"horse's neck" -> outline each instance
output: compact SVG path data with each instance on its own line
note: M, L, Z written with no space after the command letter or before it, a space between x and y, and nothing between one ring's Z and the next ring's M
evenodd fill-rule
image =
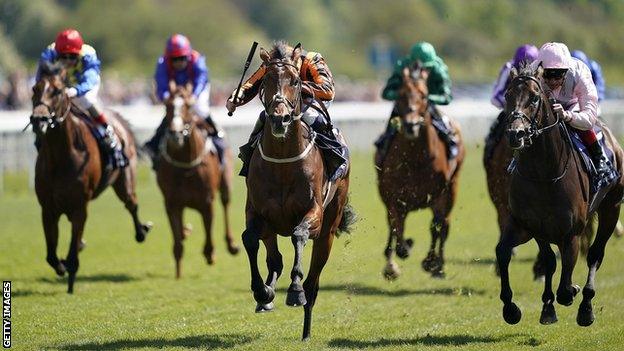
M263 152L268 156L274 158L289 158L294 157L300 154L304 151L308 144L306 136L307 131L303 126L302 120L296 120L291 123L284 138L277 138L272 135L270 121L266 120L261 141Z
M75 148L74 144L78 136L76 135L79 129L79 127L71 114L68 114L63 122L59 125L52 129L49 129L45 136L42 139L42 151L46 153L50 163L56 165L65 165L71 161L71 155Z
M567 163L568 158L573 156L569 146L566 141L567 136L563 132L561 128L557 125L545 131L533 141L535 143L518 155L518 165L522 173L534 178L543 179L555 178L559 176L563 173ZM556 121L547 118L545 125L550 125ZM544 107L543 113L547 113Z

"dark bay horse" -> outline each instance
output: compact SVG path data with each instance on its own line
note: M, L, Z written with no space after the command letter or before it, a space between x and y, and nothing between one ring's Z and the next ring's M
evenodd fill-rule
M449 163L445 146L432 123L427 100L426 71L417 68L413 71L407 68L403 72L403 82L396 105L400 115L394 122L398 127L399 131L390 144L387 155L381 168L377 169L378 177L378 186L381 197L387 209L387 216L390 229L385 254L387 261L383 274L388 279L395 279L401 274L393 258L393 243L396 243L396 255L402 259L408 258L414 240L404 238L404 225L408 213L417 209L432 208L433 218L430 228L432 240L428 254L422 263L423 269L436 277L442 277L444 273L444 245L448 235L450 214L456 199L459 173L465 154L465 149L462 142L459 126L456 122L450 121L457 132L459 151L457 158Z
M42 209L42 217L47 249L47 261L61 277L68 271L68 293L72 293L77 270L79 266L78 254L82 240L84 226L87 216L87 205L89 201L96 198L108 185L112 185L115 192L132 216L135 228L135 237L138 242L142 242L151 227L150 223L142 224L138 217L138 208L135 190L135 180L137 156L134 137L127 125L120 115L110 111L106 112L110 123L113 127L130 162L128 166L108 172L103 169L103 164L98 143L85 122L76 115L77 111L64 91L65 70L55 65L43 65L41 78L33 88L33 111L30 119L40 145L36 162L35 187L37 197ZM58 220L64 213L72 225L72 236L69 251L66 260L59 260L56 253L58 241Z
M534 69L525 66L519 74L514 70L508 91L506 110L510 112L507 123L510 146L515 150L516 166L511 176L509 197L510 211L506 226L496 249L497 262L499 266L501 282L501 299L504 303L503 316L508 324L517 324L521 318L521 311L512 300L512 292L509 282L508 268L513 247L524 243L533 238L537 241L545 266L545 285L542 297L543 307L539 323L550 324L557 321L554 305L555 296L552 290L552 277L556 268L556 257L549 244L557 245L561 255L562 267L561 278L556 298L558 303L567 306L571 305L580 288L572 283L572 273L577 259L581 234L590 221L590 179L583 170L579 156L570 143L569 128L559 117L554 115L547 97L539 83L543 70L541 65ZM588 251L587 262L589 271L577 317L577 323L582 326L590 326L595 319L591 302L595 294L594 284L595 276L604 256L605 245L615 229L624 192L624 181L621 176L616 183L611 185L601 203L597 205L598 227L596 237ZM607 141L614 152L616 169L622 174L623 151L610 131L603 123L599 122Z
M290 306L304 306L303 340L310 338L312 309L315 303L319 287L319 277L330 253L334 237L338 231L348 231L350 209L346 202L349 183L348 172L345 177L334 182L328 182L321 153L314 141L313 130L301 121L301 82L296 60L300 57L300 48L293 49L279 42L270 53L261 48L260 56L267 68L262 85L263 99L267 119L258 145L253 153L247 178L246 227L242 237L250 262L252 292L257 303L256 312L270 311L274 308L275 284L283 269L282 257L278 249L276 233L290 237L295 250L294 264L290 276L292 281L287 292L286 304ZM257 260L260 239L264 242L267 252L268 275L264 283L261 277ZM303 284L303 249L309 238L313 240L312 256L308 276Z
M225 237L229 252L234 255L240 250L234 243L231 233L229 221L229 209L232 169L231 154L228 148L225 154L226 160L222 170L212 139L208 137L208 125L191 110L190 100L192 96L192 87L178 86L172 81L170 85L170 96L165 103L167 130L160 146L160 161L156 170L158 184L163 194L174 241L173 252L176 263L176 279L181 277L181 261L183 253L183 240L191 231L183 225L183 210L187 207L197 210L202 215L206 238L203 252L208 264L212 265L215 261L212 237L213 201L218 191L223 206L225 227Z

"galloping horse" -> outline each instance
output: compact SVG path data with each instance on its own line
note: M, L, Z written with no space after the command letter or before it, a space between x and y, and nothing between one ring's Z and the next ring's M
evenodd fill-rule
M301 93L302 85L295 59L300 57L300 48L293 49L280 43L274 46L270 54L261 48L260 56L267 68L262 85L264 107L267 119L259 142L253 153L247 178L246 227L242 237L250 261L251 277L251 288L257 303L256 312L270 311L274 308L275 284L283 269L282 257L278 249L276 232L284 236L290 236L295 250L294 265L290 275L292 281L288 289L286 304L290 306L304 306L304 317L303 340L310 338L312 309L315 303L319 287L319 276L329 256L333 240L337 231L348 231L350 209L347 204L347 195L349 182L348 171L344 178L329 182L325 173L325 168L321 153L314 141L314 131L301 121ZM266 247L268 272L267 280L263 282L258 268L257 257L260 238ZM311 262L307 278L302 286L303 272L302 261L303 249L308 239L314 240Z
M507 96L507 110L510 114L507 123L510 146L515 150L516 166L511 176L509 200L510 212L505 229L496 248L496 253L501 279L501 299L504 303L503 316L508 324L517 324L521 318L521 311L512 300L512 292L509 282L508 266L513 248L535 237L545 264L545 287L542 296L543 307L540 320L543 325L557 322L554 304L555 297L552 290L552 277L556 268L556 257L549 244L556 244L560 249L562 265L561 279L556 298L557 302L566 306L571 305L580 288L572 283L572 273L577 259L580 235L587 225L592 214L590 208L591 197L589 176L583 170L579 156L571 144L569 128L559 117L554 115L550 103L540 84L543 69L541 65L534 69L525 66L519 74L513 70ZM590 326L595 318L592 308L591 301L595 294L594 285L595 274L602 261L606 244L613 232L618 220L620 205L624 191L624 181L621 176L616 184L611 185L601 203L596 206L599 220L597 235L588 252L587 262L589 270L587 282L583 290L583 299L578 309L577 323L582 326ZM601 127L608 143L614 151L616 168L621 175L623 171L622 161L623 152L608 128L601 122Z
M163 194L167 213L171 227L174 241L173 252L176 263L176 279L181 277L181 261L183 253L183 240L191 231L183 225L183 211L185 207L193 208L202 215L206 238L203 252L208 264L212 265L215 261L213 244L211 232L213 215L213 200L219 190L224 213L225 229L225 237L230 254L235 255L240 250L235 244L230 231L228 207L230 199L231 171L231 156L228 148L225 153L226 160L222 169L213 143L207 135L207 127L202 120L191 111L190 101L192 94L192 87L176 86L172 80L169 87L170 95L166 102L166 121L168 128L160 146L160 161L156 170L158 184Z
M142 224L138 217L138 208L135 190L135 178L137 157L134 138L126 122L117 114L112 111L107 112L110 121L129 161L129 166L111 171L104 170L102 159L106 157L101 154L98 143L84 120L78 117L80 113L64 92L66 71L58 65L41 65L41 79L33 86L33 110L30 120L37 136L40 147L36 162L35 187L38 200L42 208L42 218L47 248L47 261L61 277L68 271L68 293L73 293L73 286L79 265L78 254L81 245L84 226L87 216L87 205L89 201L96 198L111 183L116 194L131 214L134 222L136 241L142 242L151 227L150 223ZM69 251L66 260L59 260L56 253L58 241L58 220L64 213L72 224L72 236Z
M404 223L409 211L430 207L433 212L433 219L430 227L432 242L427 256L422 263L423 270L430 272L435 277L444 276L444 245L449 231L449 217L456 198L459 172L465 155L465 151L461 138L459 126L455 121L451 122L458 135L459 152L457 158L449 162L444 144L437 134L428 108L426 79L427 72L417 67L413 70L406 68L403 72L403 84L399 92L400 96L397 102L397 107L400 117L394 117L399 131L391 142L387 155L381 168L377 168L379 193L387 209L387 216L390 228L385 254L387 261L383 274L388 279L395 279L400 275L400 271L393 259L393 243L396 242L396 255L402 259L407 258L413 245L413 239L404 239Z

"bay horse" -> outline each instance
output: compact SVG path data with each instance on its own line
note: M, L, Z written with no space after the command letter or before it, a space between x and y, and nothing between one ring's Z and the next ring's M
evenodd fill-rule
M548 324L558 322L554 306L555 295L552 290L552 277L556 268L556 257L549 244L557 245L561 255L562 266L561 279L557 291L556 302L569 307L580 288L572 283L572 274L577 258L581 233L590 222L590 179L583 170L579 156L571 144L568 127L559 116L554 115L549 101L539 82L544 70L540 65L535 68L527 65L519 73L513 70L507 96L506 110L510 113L507 122L507 133L510 145L515 151L516 166L511 176L509 195L510 212L505 229L496 248L497 262L500 270L501 286L500 298L504 304L503 311L504 320L510 324L517 324L521 318L521 311L512 300L512 292L509 282L508 266L513 248L534 238L537 242L545 264L545 285L542 297L543 307L539 323ZM605 245L615 229L624 192L624 181L621 176L615 184L610 185L603 200L597 205L598 227L596 237L588 250L587 261L589 271L586 284L582 291L583 297L578 310L577 323L581 326L590 326L595 319L591 302L595 294L594 282L596 273L604 257ZM623 169L622 162L623 152L613 135L605 125L598 121L615 156L615 167L622 175Z
M506 126L507 111L502 111L494 124L493 124L487 139L483 157L483 162L486 173L488 192L491 200L497 212L497 220L499 228L499 239L505 228L509 217L509 195L510 179L508 168L513 158L513 151L504 135L507 125ZM580 240L580 253L586 257L594 232L593 222L590 221L584 230ZM535 261L532 269L535 280L539 280L545 277L545 263L542 256L538 254ZM619 221L614 234L620 236L624 230L623 230ZM498 268L495 273L499 274Z
M314 142L314 131L301 121L302 87L297 61L301 54L301 47L292 48L279 41L270 53L261 48L260 55L266 70L261 89L266 118L261 137L252 155L247 179L246 228L242 235L243 243L249 258L251 274L251 287L256 304L256 312L272 311L274 307L275 285L283 269L282 257L278 249L277 234L291 238L295 252L290 284L285 303L290 306L304 306L303 341L310 337L312 310L316 300L319 287L319 277L330 253L334 237L338 231L349 231L351 209L347 204L347 195L349 183L349 173L334 182L329 182L320 150ZM257 261L260 239L267 249L268 276L263 283ZM309 238L313 240L312 256L308 275L303 285L303 249Z
M73 293L74 282L79 265L78 253L81 247L84 226L87 218L87 205L110 185L132 216L135 229L135 240L142 243L151 227L149 222L144 224L139 220L137 200L135 189L137 155L134 136L126 123L119 114L109 110L107 115L117 137L122 144L129 163L126 167L109 171L104 169L101 153L97 141L73 104L64 91L66 70L59 65L41 64L41 77L33 87L33 109L30 121L40 146L36 161L35 176L35 186L36 194L42 210L42 219L47 249L47 261L59 276L68 275L68 293ZM66 260L59 260L56 253L58 241L58 221L64 213L71 223L72 238Z
M156 171L158 185L164 197L165 205L174 240L173 252L176 263L176 278L181 278L181 262L183 254L183 241L190 233L190 229L183 225L183 210L187 207L197 210L202 216L206 238L203 253L208 264L212 265L215 261L212 237L213 203L215 196L219 192L224 214L225 230L225 238L230 254L235 255L239 250L231 234L229 218L229 208L232 173L229 147L224 154L226 160L222 168L212 140L208 135L208 125L193 112L191 106L192 86L177 86L172 80L169 85L170 97L165 101L166 109L166 121L167 129L160 145L160 159Z
M430 230L432 239L429 251L422 263L422 268L436 277L444 277L444 245L448 235L450 214L456 200L459 173L465 156L465 151L459 126L455 121L451 120L452 126L458 137L458 157L454 160L448 161L445 145L437 134L429 110L427 97L428 93L426 82L427 72L419 67L412 69L406 67L403 71L403 81L397 102L398 116L391 122L397 126L398 130L390 145L383 163L377 170L378 180L378 190L387 210L387 217L390 228L386 247L384 252L387 262L383 272L384 277L390 280L398 278L400 271L393 259L393 244L396 243L396 255L403 260L407 258L413 245L413 240L404 238L404 225L408 213L418 209L431 208L433 215Z

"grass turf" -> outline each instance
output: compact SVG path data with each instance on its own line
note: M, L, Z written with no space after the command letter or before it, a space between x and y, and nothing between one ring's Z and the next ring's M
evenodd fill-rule
M521 246L512 261L510 270L514 299L523 311L523 320L516 326L507 326L502 318L498 279L494 274L494 249L498 236L494 211L487 194L480 148L470 148L461 179L460 193L453 216L446 252L446 280L434 280L419 267L429 245L429 211L412 214L407 220L406 235L415 239L415 247L410 258L399 262L403 275L395 282L386 282L380 274L384 264L383 251L387 237L385 210L377 193L371 154L354 154L351 184L351 201L360 218L353 233L335 240L333 251L321 277L321 288L314 311L311 340L306 343L299 342L304 310L284 305L292 261L292 248L289 239L279 238L286 268L278 284L275 313L253 314L255 303L249 288L249 267L244 251L234 257L227 253L223 235L221 210L218 204L213 230L217 257L215 266L207 266L202 253L204 236L199 215L187 210L186 219L196 230L185 242L182 280L175 281L171 236L161 197L153 176L144 165L140 170L138 191L141 219L155 221L155 227L144 244L135 243L130 217L110 189L90 206L85 235L88 246L82 253L74 295L66 295L66 278L57 278L45 261L45 245L38 205L34 194L26 190L27 181L21 176L7 176L4 195L0 199L0 277L13 281L13 347L18 350L47 349L74 350L177 349L317 350L321 349L426 350L441 349L464 350L560 350L583 349L618 350L623 344L624 277L621 273L624 240L612 238L608 245L605 261L598 273L594 303L596 322L589 328L577 327L575 319L580 297L576 298L572 307L556 306L560 323L546 327L538 324L543 285L532 281L531 266L537 247L533 242ZM236 177L231 215L238 245L243 227L245 190L242 178ZM64 257L69 243L69 225L63 218L60 228L59 257ZM574 275L575 283L583 285L587 271L584 258L579 258ZM308 245L304 262L307 273L311 249ZM261 247L259 259L263 273L265 253ZM555 290L560 271L558 262Z

